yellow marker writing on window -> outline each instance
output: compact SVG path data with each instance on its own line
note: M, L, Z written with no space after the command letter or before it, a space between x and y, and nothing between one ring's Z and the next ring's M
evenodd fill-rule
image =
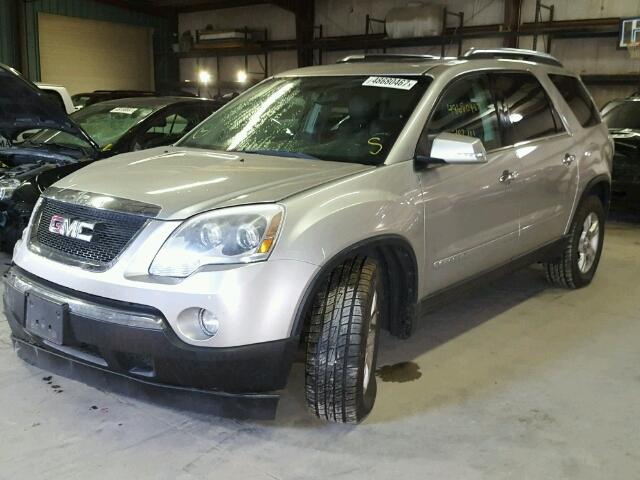
M380 137L372 137L368 140L368 144L372 146L374 148L368 152L371 155L378 155L383 149L383 145L379 142L381 141Z

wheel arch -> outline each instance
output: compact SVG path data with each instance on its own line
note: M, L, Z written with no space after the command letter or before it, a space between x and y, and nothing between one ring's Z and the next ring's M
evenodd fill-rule
M587 184L580 199L581 202L590 195L594 194L599 197L602 202L605 212L608 212L611 199L611 180L608 175L603 174L595 177Z
M569 229L580 206L586 198L592 195L596 195L602 202L605 212L608 213L611 199L611 178L605 174L600 174L591 179L586 185L581 194L578 201L575 206L571 216L571 220L568 224L567 228Z
M371 237L348 246L333 256L322 265L320 269L307 285L295 311L295 316L292 331L292 336L299 336L303 334L315 296L323 283L334 269L347 259L357 255L364 255L374 257L385 274L384 279L388 296L386 304L388 309L385 321L381 326L389 331L394 335L405 338L411 333L412 325L405 325L413 322L412 313L418 299L418 266L416 254L409 241L400 235L386 234L378 236Z

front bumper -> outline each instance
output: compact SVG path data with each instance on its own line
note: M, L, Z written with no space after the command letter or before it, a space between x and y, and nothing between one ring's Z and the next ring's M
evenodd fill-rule
M295 329L300 302L319 270L318 266L305 262L286 259L271 259L267 261L237 265L225 265L206 267L184 279L163 278L149 275L148 270L157 252L181 222L161 221L150 221L131 242L107 271L93 271L52 259L31 249L27 240L18 242L12 259L16 265L33 276L84 294L111 299L128 304L151 305L160 313L178 338L187 344L200 347L225 348L279 341L290 337ZM196 309L206 309L215 314L220 323L217 335L207 339L194 338L188 324L181 321Z
M147 382L239 394L269 392L282 389L286 383L298 343L296 337L280 340L236 347L218 348L193 346L180 340L168 325L161 312L151 307L107 299L74 291L34 277L14 266L5 276L4 308L14 339L25 345L31 345L81 363ZM60 344L31 333L26 328L27 303L31 294L53 301L65 308Z

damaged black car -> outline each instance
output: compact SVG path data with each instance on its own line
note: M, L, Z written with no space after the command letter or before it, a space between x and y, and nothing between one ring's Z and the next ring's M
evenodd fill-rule
M615 153L613 161L612 180L612 209L637 213L640 212L640 97L634 96L626 99L612 101L604 107L602 113L603 118L615 143Z
M144 97L119 99L91 105L69 116L54 102L12 68L0 65L0 83L3 87L0 97L0 244L3 250L10 251L26 226L33 208L41 192L58 180L94 161L127 152L172 144L220 107L222 102L194 98L172 97Z

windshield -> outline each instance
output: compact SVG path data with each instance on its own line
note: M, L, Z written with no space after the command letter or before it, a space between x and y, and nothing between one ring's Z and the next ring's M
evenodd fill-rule
M631 129L640 130L640 102L634 101L626 101L615 106L614 106L603 114L603 119L604 121L610 129Z
M135 125L163 106L151 107L140 107L125 103L116 105L112 102L107 103L100 103L86 107L72 114L71 118L83 128L101 149L107 150ZM72 147L89 148L87 142L80 138L64 132L46 129L28 139L32 143L53 144Z
M430 79L423 77L379 77L344 76L340 77L307 77L275 79L265 82L221 109L180 142L180 146L206 149L267 154L301 158L312 158L378 165L384 162L388 153L429 83Z

